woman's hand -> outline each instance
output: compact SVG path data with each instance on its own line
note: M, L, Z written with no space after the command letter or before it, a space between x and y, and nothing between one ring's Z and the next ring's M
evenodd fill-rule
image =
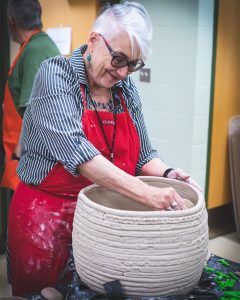
M177 192L171 187L163 188L159 188L151 186L142 181L138 178L130 175L118 168L107 159L101 155L96 155L94 158L87 162L78 166L78 170L80 174L99 185L120 193L155 210L174 210L187 209L185 202ZM162 175L158 172L159 176ZM166 166L164 165L164 166L166 170Z
M181 197L172 187L164 188L160 188L149 186L147 192L147 199L145 199L144 203L149 207L155 210L177 210L186 209L187 207L185 204L185 202Z
M202 190L200 186L192 179L190 175L186 174L182 169L178 168L176 169L174 169L168 173L167 178L175 179L183 181L188 183L192 185L198 189L198 190L202 192Z
M163 161L158 158L154 158L143 166L141 171L141 175L144 176L163 176L163 175L166 171L166 170L170 169ZM202 190L200 186L187 174L181 169L180 168L176 168L169 172L166 176L168 178L180 180L188 183L192 185L202 192Z

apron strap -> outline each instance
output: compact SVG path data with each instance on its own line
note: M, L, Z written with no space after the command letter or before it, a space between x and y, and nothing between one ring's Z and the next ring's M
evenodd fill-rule
M28 43L31 38L40 31L39 29L35 29L32 33L23 43L20 47L20 48L14 60L13 61L13 62L8 73L8 76L12 76L11 75L16 64L23 50Z
M125 101L121 90L120 89L119 87L117 91L121 102L121 104L123 107L125 112L128 112L128 109Z

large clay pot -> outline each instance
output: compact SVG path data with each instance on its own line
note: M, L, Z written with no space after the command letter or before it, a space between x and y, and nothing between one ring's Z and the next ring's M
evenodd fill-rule
M163 187L173 186L182 197L191 201L193 205L190 209L178 211L152 211L147 207L122 195L96 185L91 185L80 192L74 219L73 230L73 252L77 271L83 282L93 290L104 294L103 284L119 278L126 296L157 296L187 293L197 285L204 267L208 248L208 232L207 215L204 198L200 192L184 182L157 177L139 177L143 181L152 186Z

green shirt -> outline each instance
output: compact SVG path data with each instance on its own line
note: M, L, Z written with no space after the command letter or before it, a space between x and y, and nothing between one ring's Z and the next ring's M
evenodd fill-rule
M44 32L41 31L32 37L25 47L18 60L11 75L8 79L9 88L16 108L19 114L23 116L26 107L28 103L31 92L34 79L41 62L48 58L56 56L60 54L60 53L57 47L50 37Z

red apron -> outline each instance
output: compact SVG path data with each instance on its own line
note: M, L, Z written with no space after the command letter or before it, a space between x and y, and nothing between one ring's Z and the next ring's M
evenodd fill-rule
M15 191L17 185L20 181L17 175L16 170L18 161L12 159L12 155L14 152L18 143L21 131L22 123L22 119L16 109L9 87L8 83L7 81L5 88L4 96L3 115L3 143L5 154L5 164L4 173L0 185L2 187L8 188ZM9 71L8 77L10 77L22 52L27 44L34 34L38 33L40 30L35 30L22 45L19 50L16 57L13 62Z
M57 162L53 168L38 186L33 186L20 182L15 192L11 203L9 215L9 230L8 241L11 263L12 285L14 296L20 296L36 292L47 286L53 286L59 283L60 275L66 263L69 253L69 246L73 240L71 239L73 217L78 194L81 189L92 183L82 176L77 177L73 176L64 169L63 165ZM121 93L119 93L124 112L116 115L116 131L114 153L114 164L126 172L134 176L137 162L138 162L140 150L140 144L139 137ZM83 88L81 85L84 107L84 114L82 120L85 135L88 139L106 158L110 159L110 154L98 121L95 111L86 109L86 102ZM114 117L112 113L99 111L98 113L103 124L107 139L110 143L113 133L113 125Z

